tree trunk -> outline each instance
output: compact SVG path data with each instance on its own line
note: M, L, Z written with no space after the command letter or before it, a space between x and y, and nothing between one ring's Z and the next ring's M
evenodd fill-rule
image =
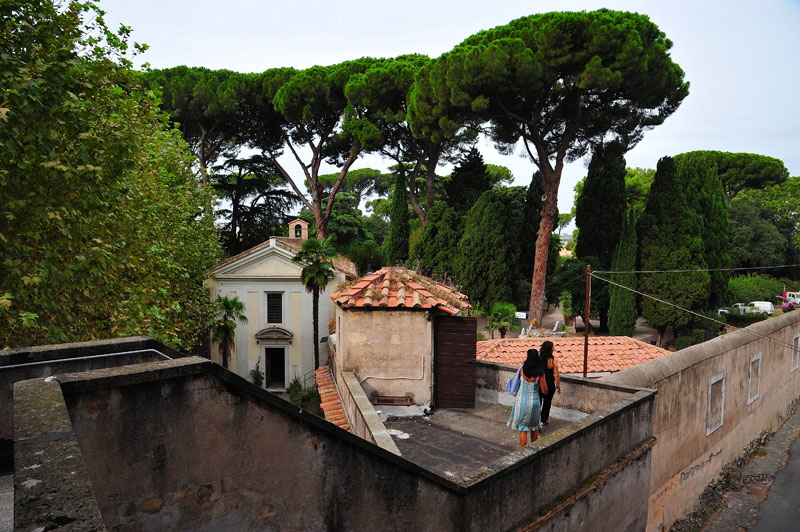
M542 214L536 244L531 294L529 305L529 316L534 324L542 324L545 296L545 287L547 264L551 237L554 227L554 222L557 206L557 197L560 175L545 166L542 173L545 186L545 197L543 201Z
M319 289L315 288L312 295L313 307L312 309L313 313L313 331L314 353L314 369L316 370L320 367L319 344L319 336L318 332L319 326Z

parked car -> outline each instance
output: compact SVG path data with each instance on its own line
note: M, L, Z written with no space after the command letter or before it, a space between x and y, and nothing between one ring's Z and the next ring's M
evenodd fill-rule
M796 305L800 305L800 292L786 292L786 296L785 300L792 303Z
M750 312L762 312L771 316L774 312L774 307L773 303L766 301L753 301L748 304L748 307L755 309Z
M754 301L747 304L741 303L735 303L729 307L726 307L718 309L718 315L729 314L765 313L765 314L770 315L774 313L774 306L771 302L761 301Z

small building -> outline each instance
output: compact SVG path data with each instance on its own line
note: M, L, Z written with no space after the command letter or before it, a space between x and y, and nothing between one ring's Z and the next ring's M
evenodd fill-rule
M213 268L211 279L207 282L213 300L218 296L237 297L244 303L248 322L236 324L235 350L231 357L229 369L250 381L250 371L258 367L264 375L264 387L273 390L284 390L296 376L302 382L313 382L314 371L312 294L307 292L301 278L302 266L292 260L308 237L308 223L300 218L288 223L290 238L273 236L265 242L221 262ZM356 266L348 259L339 256L334 261L335 275L326 290L329 294L340 284L357 276ZM323 295L319 310L320 355L324 364L327 354L325 344L329 322L334 313L333 306ZM221 362L218 343L213 343L211 351L212 360Z
M336 307L336 351L333 372L353 372L367 395L373 398L408 398L409 403L422 406L434 404L439 407L472 407L475 399L475 344L477 337L477 318L461 317L461 311L470 307L466 296L453 288L401 267L384 267L357 280L330 296Z

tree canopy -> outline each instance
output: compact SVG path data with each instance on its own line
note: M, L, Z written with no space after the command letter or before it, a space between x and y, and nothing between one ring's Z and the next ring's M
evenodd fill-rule
M183 137L187 141L198 160L201 177L206 185L209 181L208 168L216 163L227 149L234 148L241 129L241 112L244 107L245 83L244 75L227 70L212 70L202 67L175 66L171 68L149 71L144 74L146 80L151 84L161 88L161 106L178 125Z
M543 309L546 266L561 175L565 163L583 156L592 144L615 137L629 148L640 140L645 130L660 124L674 112L688 93L683 71L668 55L672 44L647 16L603 9L590 12L561 12L533 15L475 34L421 70L409 104L410 120L426 136L450 137L471 121L490 121L494 139L509 150L521 139L533 163L541 170L545 186L542 218L538 237L530 303L531 316L540 321Z
M19 346L87 340L119 336L150 335L176 347L190 349L212 321L214 309L202 282L220 254L210 210L210 190L200 185L191 170L189 151L176 130L169 130L155 100L131 72L127 56L129 28L123 27L117 35L106 28L95 3L73 2L57 6L48 1L28 2L19 0L2 3L4 27L0 34L0 150L0 219L4 220L0 240L0 287L0 346Z
M682 159L690 157L703 157L713 163L716 167L716 171L722 183L726 199L729 201L742 191L748 189L759 189L784 182L790 176L782 160L763 155L748 153L736 153L705 150L684 153L673 157L678 165Z

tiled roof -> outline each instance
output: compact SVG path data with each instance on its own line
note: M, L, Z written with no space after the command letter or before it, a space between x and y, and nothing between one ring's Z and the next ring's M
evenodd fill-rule
M321 399L321 406L326 420L348 431L352 432L343 409L339 395L330 373L329 367L326 365L319 368L315 371L315 376L318 389Z
M357 280L349 286L332 294L333 301L344 308L406 309L411 310L436 308L453 315L470 306L465 295L448 286L401 267L384 267Z
M350 278L356 278L358 274L357 268L354 263L345 257L341 256L337 256L332 261L335 269L341 272ZM269 239L263 242L238 254L227 258L215 265L213 269L217 269L228 264L253 254L263 249L267 248L271 244ZM278 246L293 252L299 252L305 239L300 239L281 237L274 237Z
M477 341L477 360L520 366L524 361L529 348L539 349L544 341L549 340L554 343L554 353L561 373L583 373L584 337L572 337L566 338L548 337L546 338L511 338ZM588 341L587 373L592 373L620 371L670 353L670 351L627 336L589 336Z

